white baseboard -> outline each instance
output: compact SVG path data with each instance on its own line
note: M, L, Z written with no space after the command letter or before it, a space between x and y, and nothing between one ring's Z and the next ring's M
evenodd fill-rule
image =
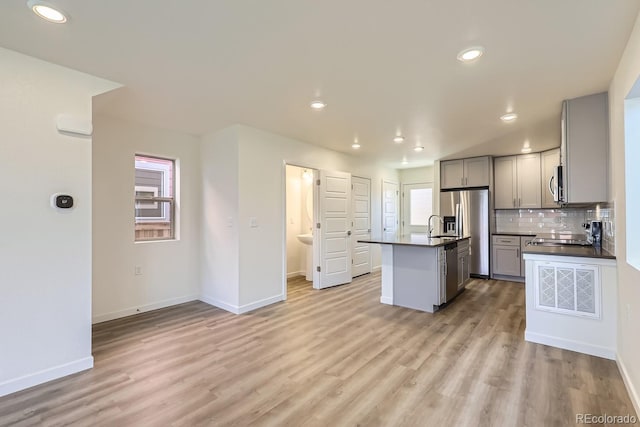
M604 358L612 360L616 360L616 353L615 349L595 345L578 341L575 341L531 332L525 331L525 340L531 342L542 344L586 354Z
M243 305L239 307L239 314L243 314L274 303L279 302L284 300L284 295L280 294L275 296Z
M200 298L201 301L211 305L217 307L235 314L243 314L257 309L284 300L284 295L281 294L240 306L231 304L203 294Z
M43 370L6 381L0 383L0 397L38 385L56 379L92 368L94 361L92 355L84 358L68 363Z
M170 299L133 307L108 313L96 315L92 317L92 323L94 324L116 319L142 313L175 305L187 302L198 300L198 295L190 295L186 296Z
M235 314L239 314L239 306L232 304L226 302L212 297L204 294L200 296L199 300L203 302L213 306Z
M305 272L303 271L299 271L297 272L293 272L287 273L287 278L291 278L301 276L306 276Z
M616 361L624 383L626 387L633 405L637 414L640 414L640 395L634 385L630 378L624 362L619 354Z
M389 297L381 296L380 301L380 302L384 304L393 305L393 301L391 297Z

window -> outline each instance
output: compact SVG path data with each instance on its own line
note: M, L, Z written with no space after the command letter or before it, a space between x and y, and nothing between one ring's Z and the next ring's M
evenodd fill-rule
M640 168L638 168L638 160L640 157L640 77L636 82L629 97L625 102L625 115L624 119L625 133L625 178L626 210L626 251L627 263L634 267L636 270L640 270L640 240L637 238L640 234L640 225L637 220L632 219L637 217L640 206L640 192L636 187L640 181Z
M175 162L172 160L153 157L135 155L135 241L169 240L175 238Z
M407 184L403 185L403 221L404 233L427 232L427 222L429 217L432 213L432 183L421 183L419 184Z

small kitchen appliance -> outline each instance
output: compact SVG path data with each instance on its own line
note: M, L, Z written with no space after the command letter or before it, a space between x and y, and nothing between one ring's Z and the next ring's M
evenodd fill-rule
M590 228L589 239L595 247L596 246L601 246L602 240L602 221L591 221Z

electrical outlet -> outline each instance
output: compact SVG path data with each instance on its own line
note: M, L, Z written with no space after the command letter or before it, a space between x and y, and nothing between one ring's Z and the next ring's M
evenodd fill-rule
M134 275L142 275L142 267L140 266L135 266L134 269Z

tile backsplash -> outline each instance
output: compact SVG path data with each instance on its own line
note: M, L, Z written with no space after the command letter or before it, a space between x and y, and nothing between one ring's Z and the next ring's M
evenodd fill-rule
M577 234L586 233L582 225L593 220L601 220L603 224L603 238L602 247L613 254L615 250L615 220L614 207L607 205L597 205L593 207L584 208L540 209L500 210L495 210L496 232L510 232L538 234L539 233L549 233L568 232Z

